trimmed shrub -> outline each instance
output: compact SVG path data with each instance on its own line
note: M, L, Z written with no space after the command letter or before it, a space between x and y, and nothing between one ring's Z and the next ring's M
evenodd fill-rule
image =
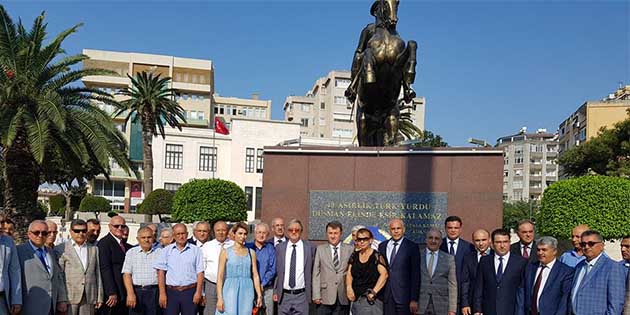
M97 219L99 214L105 212L109 212L111 209L110 201L103 197L99 196L86 195L82 200L79 207L79 211L84 212L94 212Z
M49 201L50 211L51 214L63 215L65 212L65 198L63 195L59 194L58 195L54 195L49 197Z
M559 181L553 184L546 189L543 196L540 209L537 215L537 232L541 235L549 235L563 239L571 238L571 229L579 224L586 224L593 229L600 232L605 239L617 239L630 234L630 180L618 177L598 176L586 176Z
M170 214L172 209L174 194L168 190L162 189L156 189L151 192L143 201L138 208L138 213L152 215L158 215L162 222L162 214Z
M233 182L219 179L196 179L181 186L177 191L173 199L172 214L173 221L190 223L196 221L202 221L215 222L219 220L230 221L243 221L247 219L247 209L246 196L244 192L238 185Z

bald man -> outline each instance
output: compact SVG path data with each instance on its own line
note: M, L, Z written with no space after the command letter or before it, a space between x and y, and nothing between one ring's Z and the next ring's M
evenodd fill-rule
M99 254L101 278L102 279L104 294L104 305L98 309L100 314L127 314L128 310L126 306L126 291L124 287L122 272L126 251L132 247L124 238L125 229L128 229L125 219L120 216L113 216L108 225L110 232L99 241L97 245Z
M582 249L580 246L581 238L582 233L589 230L589 226L584 224L577 225L572 231L572 242L574 249L567 251L561 255L559 261L569 266L574 268L578 263L585 259Z
M462 315L468 315L472 314L472 309L477 268L481 257L486 256L492 253L490 246L490 236L488 231L484 229L480 229L475 231L472 235L473 244L476 250L463 257L463 262L461 280L461 288L462 292L459 295L461 310Z

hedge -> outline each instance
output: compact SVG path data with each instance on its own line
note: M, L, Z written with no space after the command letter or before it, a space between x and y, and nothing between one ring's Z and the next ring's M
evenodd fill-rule
M230 221L243 221L247 219L247 207L246 196L244 192L238 185L233 182L219 179L196 179L181 186L177 191L173 199L172 213L172 218L174 222L184 222L188 223L196 221L202 221L215 222L219 220Z
M82 200L79 207L79 211L84 212L94 212L97 218L100 213L107 212L111 210L111 205L109 200L103 197L99 196L86 195Z

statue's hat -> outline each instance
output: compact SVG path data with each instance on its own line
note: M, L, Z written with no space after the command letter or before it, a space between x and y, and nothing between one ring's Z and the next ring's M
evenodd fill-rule
M376 11L378 7L380 0L375 0L371 7L370 12L370 13L372 16L376 16Z

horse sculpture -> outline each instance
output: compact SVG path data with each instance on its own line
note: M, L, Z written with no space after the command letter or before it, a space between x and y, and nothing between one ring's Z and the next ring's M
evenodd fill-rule
M349 101L358 105L356 113L357 135L360 146L390 146L395 145L401 140L398 136L398 122L400 113L398 103L402 88L403 100L407 103L411 102L416 95L411 86L415 79L415 73L417 43L412 40L405 44L396 30L399 0L376 0L371 7L371 13L375 18L375 23L368 24L362 31L357 49L354 55L351 72L351 82L345 93Z

